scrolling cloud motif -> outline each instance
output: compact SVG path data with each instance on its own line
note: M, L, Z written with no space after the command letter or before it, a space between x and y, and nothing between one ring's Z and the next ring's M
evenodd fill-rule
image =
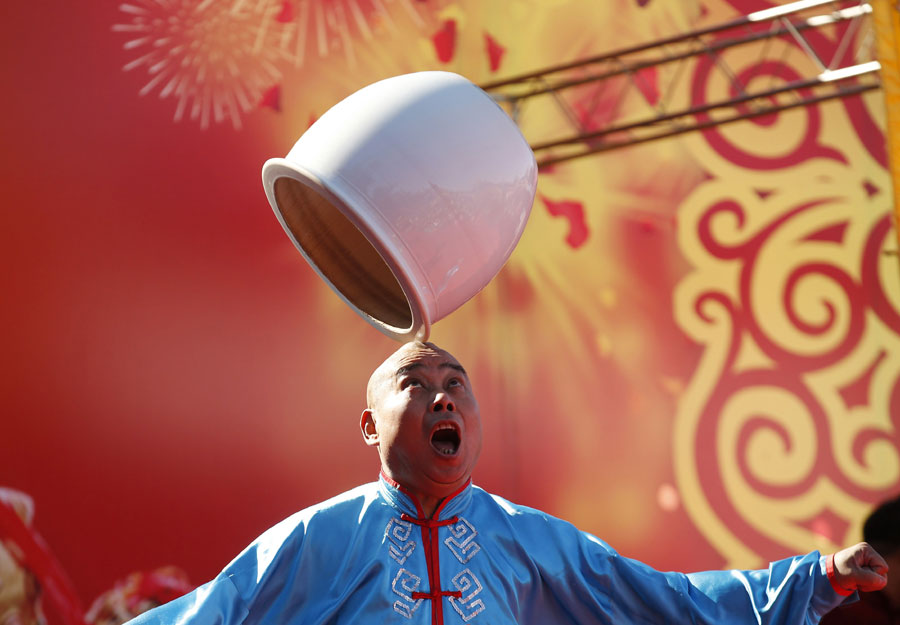
M481 599L474 599L481 592L483 588L480 582L470 569L467 568L462 571L452 578L452 583L464 595L458 599L454 597L449 597L452 606L457 613L462 617L463 621L468 622L484 610L485 606Z
M402 565L414 551L416 546L416 542L409 539L413 528L411 523L393 517L386 526L384 534L390 542L389 553L390 557Z
M392 591L401 598L394 602L393 607L396 612L409 619L418 608L424 599L413 599L411 594L418 589L422 579L407 570L401 568L392 582Z
M465 564L481 550L480 546L474 541L478 534L472 524L460 516L459 522L449 527L450 536L444 542L460 562Z

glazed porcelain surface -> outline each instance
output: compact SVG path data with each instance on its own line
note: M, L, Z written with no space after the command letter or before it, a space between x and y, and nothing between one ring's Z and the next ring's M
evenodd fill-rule
M335 105L302 135L285 159L269 159L263 169L263 181L270 203L289 236L320 275L360 314L381 331L400 340L427 337L431 325L458 308L488 284L510 256L525 227L536 189L537 169L532 152L513 121L485 92L463 77L448 72L423 72L390 78L367 86ZM349 281L368 279L361 267L346 266L331 256L311 254L298 230L303 228L303 201L276 195L275 182L284 176L304 185L333 206L362 233L394 275L409 308L408 318L386 321L372 312L366 296L347 295ZM296 220L284 218L289 211L298 211ZM347 256L333 244L333 256Z

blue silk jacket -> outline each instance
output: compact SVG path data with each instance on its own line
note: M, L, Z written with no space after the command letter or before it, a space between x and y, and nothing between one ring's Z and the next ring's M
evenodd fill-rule
M604 542L540 511L514 504L470 484L442 502L432 519L424 519L417 501L382 475L378 482L361 486L337 497L297 513L268 530L239 555L215 579L183 597L137 617L131 624L288 625L392 623L397 625L610 624L788 624L817 623L821 615L845 600L832 589L825 573L824 557L815 552L773 563L766 571L719 571L689 574L659 572L637 561L622 557Z

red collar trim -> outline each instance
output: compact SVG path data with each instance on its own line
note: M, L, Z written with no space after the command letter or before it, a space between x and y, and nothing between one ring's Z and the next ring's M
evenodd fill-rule
M466 482L454 492L448 496L443 499L439 504L434 513L432 518L438 518L445 507L455 498L471 485L472 481L470 477Z
M379 475L390 485L409 497L415 506L418 519L425 519L424 511L417 497L401 485L386 474L382 468ZM431 518L436 520L444 508L456 497L472 484L471 477L466 482L454 492L442 499Z

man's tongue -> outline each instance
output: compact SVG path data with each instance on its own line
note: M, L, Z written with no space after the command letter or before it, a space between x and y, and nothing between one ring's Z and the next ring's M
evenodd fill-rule
M431 444L439 453L446 455L452 455L457 451L459 444L459 439L457 434L454 430L446 429L437 431L432 437Z

